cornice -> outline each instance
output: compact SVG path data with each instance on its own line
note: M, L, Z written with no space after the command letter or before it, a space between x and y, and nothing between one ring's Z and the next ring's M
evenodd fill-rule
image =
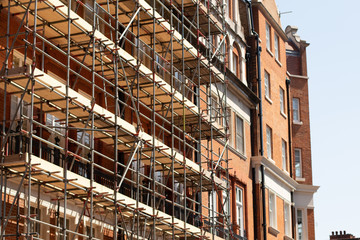
M292 191L296 192L315 193L319 188L319 186L303 184L298 183L297 181L292 178L286 173L275 165L273 162L266 158L262 156L253 156L252 158L251 156L252 167L259 167L264 164L265 170L266 171L270 173L283 183L287 185Z

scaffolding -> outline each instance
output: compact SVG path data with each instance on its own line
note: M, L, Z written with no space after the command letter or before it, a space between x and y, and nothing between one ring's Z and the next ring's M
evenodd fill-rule
M215 45L214 38L226 39L224 12L226 7L224 2L205 0L1 0L1 21L0 25L4 32L0 39L1 51L1 94L3 98L1 140L0 238L19 239L180 239L233 239L233 231L225 205L230 201L222 192L230 192L227 151L228 127L227 117L224 44ZM48 204L50 218L42 220L41 206ZM76 220L70 225L68 214L76 214ZM221 149L214 149L215 140L223 145ZM101 225L101 235L92 229Z

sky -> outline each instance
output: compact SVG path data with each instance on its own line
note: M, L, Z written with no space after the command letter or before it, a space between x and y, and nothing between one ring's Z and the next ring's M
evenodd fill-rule
M315 195L315 228L317 240L328 240L332 231L345 231L360 238L360 158L357 152L360 148L360 124L356 124L360 117L359 93L360 87L360 80L358 72L360 68L360 50L359 46L360 34L359 28L360 20L360 1L356 0L341 1L329 0L276 0L279 12L293 12L281 15L281 19L283 30L288 25L298 26L298 35L311 44L307 49L307 54L310 95L310 111L312 150L313 176L314 185L319 185L320 189Z

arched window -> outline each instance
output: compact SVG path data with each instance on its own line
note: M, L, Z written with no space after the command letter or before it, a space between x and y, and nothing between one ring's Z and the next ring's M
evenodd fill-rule
M241 70L241 66L240 62L241 57L240 50L237 44L235 42L234 44L232 58L232 72L239 78L240 78Z

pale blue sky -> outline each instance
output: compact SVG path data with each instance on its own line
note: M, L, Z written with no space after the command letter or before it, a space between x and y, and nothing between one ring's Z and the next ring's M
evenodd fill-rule
M329 0L276 0L280 12L292 11L292 13L281 15L282 26L292 25L299 26L298 35L311 44L307 49L310 95L310 108L313 170L314 184L321 186L315 197L315 212L316 240L328 240L332 231L344 230L360 238L360 164L358 152L360 146L358 138L360 134L360 125L356 121L360 119L359 93L360 87L359 73L360 67L359 62L360 52L359 47L360 1L356 0L341 1Z

